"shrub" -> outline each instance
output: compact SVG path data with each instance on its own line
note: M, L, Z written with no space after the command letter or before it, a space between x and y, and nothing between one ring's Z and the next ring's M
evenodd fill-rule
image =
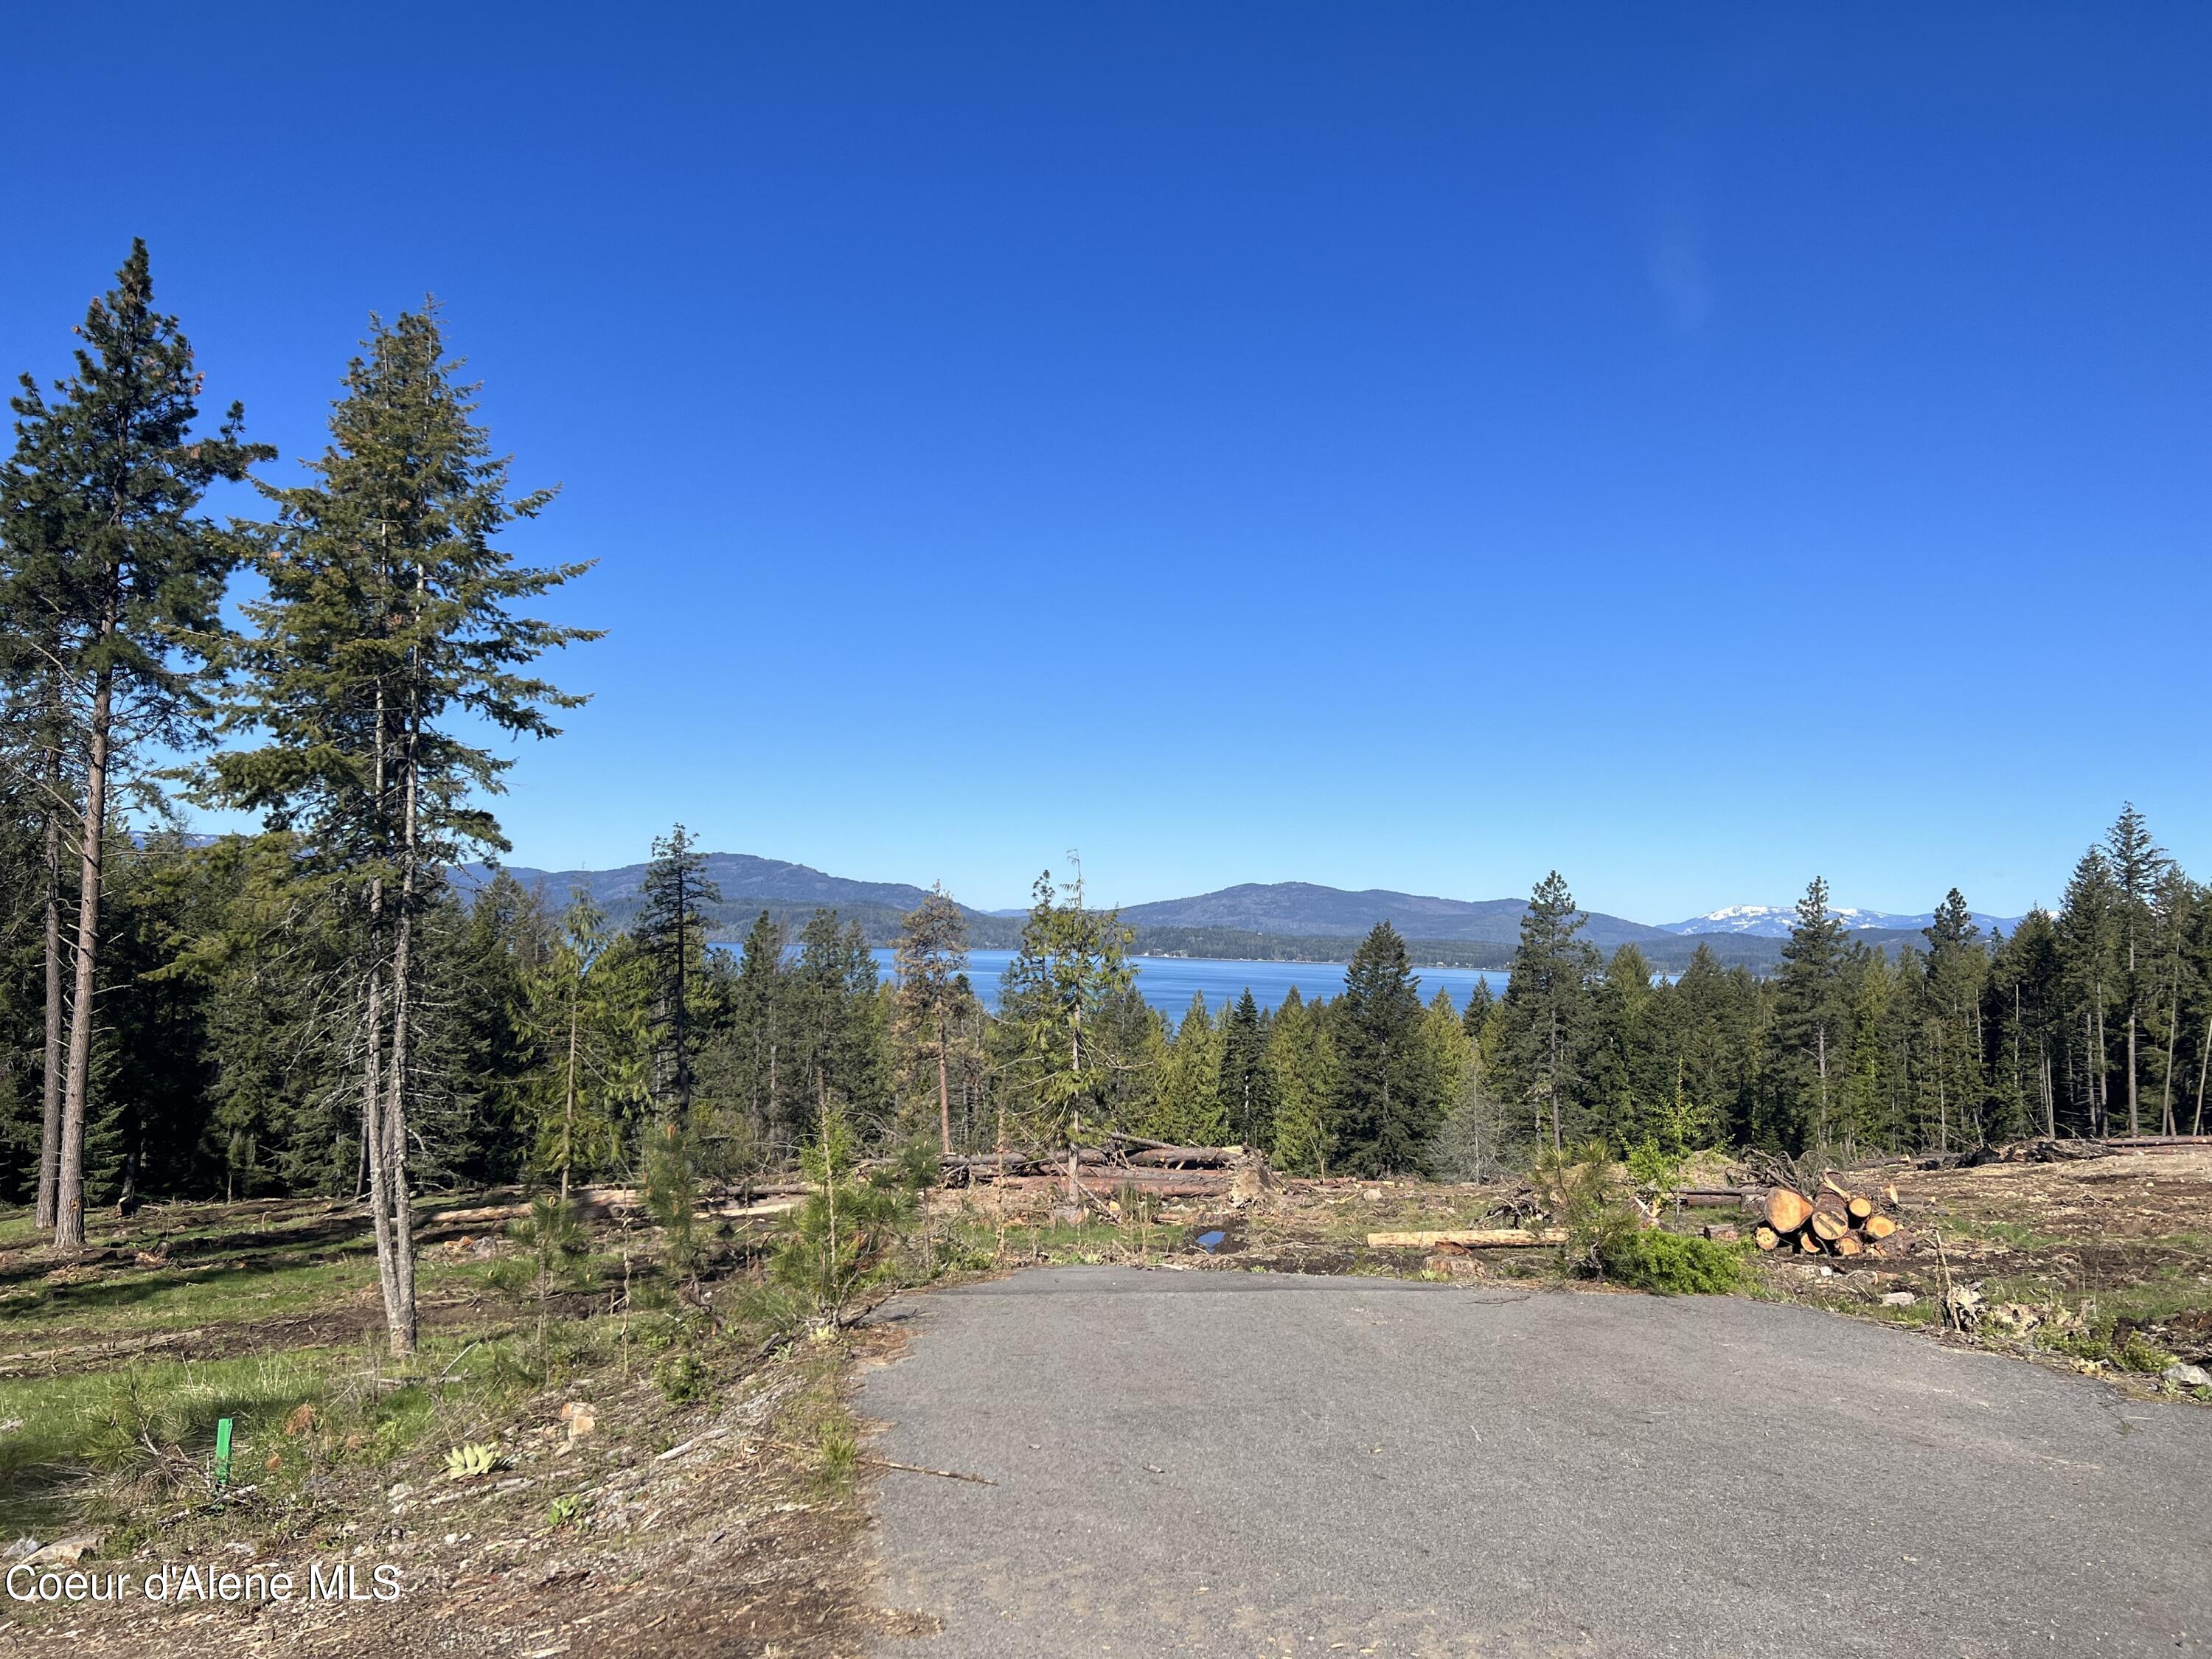
M698 1356L683 1350L666 1354L653 1368L653 1378L665 1398L672 1404L684 1404L703 1398L710 1390L713 1380L711 1370Z
M1725 1293L1736 1288L1742 1273L1740 1256L1708 1239L1671 1233L1656 1228L1628 1234L1607 1245L1601 1259L1605 1274L1623 1285L1661 1295Z
M1608 1152L1602 1141L1594 1139L1566 1151L1547 1150L1539 1158L1530 1177L1547 1215L1569 1235L1564 1253L1569 1269L1594 1275L1606 1272L1606 1257L1638 1228L1640 1219L1620 1187Z

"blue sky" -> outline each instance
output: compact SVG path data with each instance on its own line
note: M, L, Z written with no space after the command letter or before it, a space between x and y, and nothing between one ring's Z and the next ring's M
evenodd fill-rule
M2212 870L2205 655L2212 270L2212 12L2202 7L1208 5L173 9L11 16L9 97L0 107L0 368L59 372L81 309L141 234L209 377L289 459L319 447L328 398L367 316L438 294L521 483L561 481L563 499L517 543L532 558L600 560L551 610L611 631L556 667L594 700L558 742L524 749L501 810L520 863L629 863L679 817L710 843L1007 905L1076 847L1097 896L1126 902L1275 878L1498 897L1561 867L1586 906L1648 920L1794 896L1817 871L1845 904L1917 911L1954 884L1999 914L2055 898L2071 860L2129 796L2200 875Z

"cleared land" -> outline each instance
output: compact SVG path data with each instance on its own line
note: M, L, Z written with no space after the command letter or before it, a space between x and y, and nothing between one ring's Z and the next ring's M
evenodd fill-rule
M1919 1547L1917 1529L1996 1492L1981 1534L2022 1561L2063 1554L2081 1606L2117 1605L2164 1550L2194 1547L2206 1583L2203 1506L2171 1514L2164 1465L2106 1516L2049 1506L2039 1546L2004 1468L2132 1469L2138 1449L2212 1420L2159 1373L2174 1360L2212 1363L2212 1152L2197 1148L2075 1162L1865 1171L1852 1185L1896 1185L1911 1251L1832 1263L1746 1254L1751 1293L1842 1312L1561 1293L1558 1252L1542 1248L1450 1254L1369 1246L1370 1232L1541 1224L1522 1188L1279 1181L1237 1204L1230 1172L1155 1169L1147 1180L1209 1189L1104 1209L1126 1177L1114 1175L1077 1216L1055 1176L938 1193L902 1271L957 1278L1033 1263L1176 1265L1141 1284L1204 1283L1233 1317L1191 1328L1178 1317L1076 1358L1041 1340L982 1351L885 1443L858 1437L846 1401L856 1365L896 1349L909 1321L778 1354L750 1297L775 1218L714 1206L708 1259L692 1290L666 1283L658 1234L635 1212L600 1212L584 1272L544 1303L494 1280L522 1251L504 1232L517 1194L458 1194L422 1206L423 1354L398 1368L385 1356L367 1223L357 1207L320 1200L150 1206L129 1221L94 1217L92 1251L58 1259L17 1212L0 1216L0 1544L94 1535L86 1566L392 1560L410 1588L397 1607L213 1612L0 1609L0 1645L106 1653L708 1651L851 1655L937 1619L867 1573L868 1507L1001 1494L872 1462L872 1457L967 1469L958 1455L905 1456L898 1437L945 1413L994 1424L1032 1388L1082 1385L1127 1413L1094 1447L1078 1506L1136 1479L1176 1514L1228 1492L1243 1471L1359 1437L1360 1405L1285 1413L1279 1390L1353 1366L1401 1449L1420 1416L1432 1447L1487 1445L1498 1412L1525 1415L1529 1443L1544 1444L1545 1372L1489 1357L1441 1372L1351 1325L1342 1353L1308 1354L1298 1328L1266 1336L1283 1296L1249 1293L1291 1271L1334 1274L1346 1296L1463 1301L1473 1338L1533 1321L1572 1371L1553 1403L1609 1424L1590 1439L1627 1449L1601 1473L1565 1459L1500 1499L1524 1537L1522 1595L1577 1564L1595 1579L1620 1516L1664 1515L1658 1536L1692 1577L1652 1580L1654 1555L1620 1558L1619 1595L1680 1583L1711 1601L1723 1533L1833 1651L1852 1652L1854 1608ZM1656 1364L1729 1320L1769 1321L1795 1352L1765 1353L1753 1455L1716 1442L1700 1487L1637 1441ZM1332 1489L1314 1504L1294 1479L1249 1502L1222 1535L1268 1534L1279 1501L1322 1571L1366 1546L1474 1571L1451 1494L1416 1482L1391 1494L1404 1512L1369 1517ZM1980 1385L1998 1453L1918 1439L1921 1366L1960 1364L2025 1380ZM2008 1629L2009 1584L1965 1577L1913 1607L1936 1628ZM2012 1389L2055 1389L2102 1422L2080 1457L2004 1407ZM921 1386L945 1345L929 1335L908 1364L877 1374L883 1388ZM500 1466L477 1479L447 1480L447 1450L489 1445ZM1188 1418L1188 1438L1132 1475L1127 1450ZM235 1419L233 1486L212 1490L214 1427ZM1946 1268L1980 1303L1963 1330L1940 1311ZM1127 1568L1121 1536L1101 1527L1097 1578ZM1687 1228L1745 1219L1710 1207L1668 1219ZM1134 1581L1096 1591L1096 1606L1146 1597ZM1561 1310L1621 1334L1584 1342ZM1820 1426L1842 1413L1874 1451ZM1168 1577L1176 1598L1220 1585ZM1359 1451L1363 1482L1390 1457ZM934 1292L892 1304L930 1316ZM1717 1160L1698 1184L1740 1179ZM896 1418L872 1384L865 1411ZM2032 1364L1942 1350L1996 1349ZM1255 1466L1243 1434L1271 1436ZM1582 1494L1555 1504L1544 1479Z
M911 1352L866 1380L860 1409L890 1424L877 1449L895 1460L983 1474L999 1485L894 1476L879 1491L885 1600L945 1628L916 1655L1405 1653L1409 1654L2151 1654L2200 1650L2212 1633L2212 1413L2127 1400L2099 1382L1790 1307L1739 1299L1521 1293L1378 1280L1098 1268L1036 1273L895 1303Z

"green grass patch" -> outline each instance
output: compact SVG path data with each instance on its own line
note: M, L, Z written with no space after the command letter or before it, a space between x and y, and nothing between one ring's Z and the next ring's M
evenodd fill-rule
M1712 1241L1651 1228L1630 1232L1603 1248L1602 1264L1607 1276L1616 1283L1657 1295L1723 1294L1735 1291L1742 1279L1743 1263L1738 1253Z

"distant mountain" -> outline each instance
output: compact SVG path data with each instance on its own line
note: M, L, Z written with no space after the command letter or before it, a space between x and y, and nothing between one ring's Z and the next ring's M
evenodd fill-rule
M1146 929L1216 929L1257 934L1357 939L1386 919L1407 939L1512 945L1516 940L1526 900L1461 901L1381 890L1354 892L1304 883L1244 884L1198 896L1122 907L1121 918L1143 933ZM1669 939L1668 932L1599 913L1588 913L1583 937L1605 951L1626 942L1656 942Z
M739 939L763 911L796 928L818 908L834 908L843 921L860 922L872 944L888 945L896 939L899 919L927 897L925 890L908 884L862 881L831 876L808 866L743 854L704 854L704 875L721 890L721 901L703 912L716 938ZM549 872L524 866L500 866L526 888L541 888L555 908L565 903L572 890L581 886L599 903L614 926L626 925L638 911L647 865L637 864L611 870ZM986 948L1014 944L1019 930L1015 923L963 907L969 921L972 944ZM481 888L496 873L489 866L463 866L456 875L463 887Z
M1796 922L1796 907L1735 905L1674 923L1660 925L1666 933L1675 935L1728 934L1772 938L1787 938ZM1828 914L1842 921L1850 932L1877 931L1913 933L1933 924L1934 913L1904 915L1832 906ZM1971 912L1974 922L1986 933L1999 928L2008 933L2017 926L2019 918L2002 918Z

